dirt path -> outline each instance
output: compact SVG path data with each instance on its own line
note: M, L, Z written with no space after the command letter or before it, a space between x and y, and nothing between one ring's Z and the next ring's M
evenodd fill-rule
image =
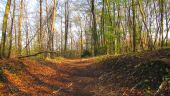
M94 94L91 90L92 86L96 83L96 80L98 76L95 72L96 71L94 67L92 66L92 62L94 62L90 59L76 59L74 60L65 60L57 64L55 63L51 63L51 66L48 62L46 65L43 61L40 61L41 64L48 66L52 68L54 68L59 75L54 76L53 78L56 78L56 82L61 82L64 86L59 88L59 89L54 91L53 93L56 94L63 96L93 96ZM55 83L55 79L53 82Z
M94 94L92 91L92 89L96 82L100 72L99 71L93 63L93 59L80 59L68 60L64 60L60 62L50 62L39 60L41 61L35 61L26 59L24 60L10 60L3 62L5 71L5 74L9 82L6 84L4 83L5 86L1 88L0 89L1 94L19 96L35 96L39 95L44 96L94 96Z

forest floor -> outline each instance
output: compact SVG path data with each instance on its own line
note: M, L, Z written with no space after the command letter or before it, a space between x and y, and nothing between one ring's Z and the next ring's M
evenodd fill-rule
M153 96L153 95L159 87L162 82L163 82L162 78L164 77L167 72L167 68L169 68L170 59L168 53L170 49L163 49L165 50L160 50L135 54L131 54L119 56L112 56L104 58L102 57L103 61L101 58L71 59L65 59L57 61L55 60L40 60L22 59L20 60L16 59L0 60L0 65L2 69L0 71L0 96L60 96L145 96ZM170 85L164 92L162 91L165 96L170 96Z
M2 59L0 63L4 70L3 74L5 75L0 77L2 78L0 85L0 92L5 96L9 95L16 96L68 96L90 96L94 95L91 88L95 84L100 72L96 72L98 71L96 67L92 64L93 60L94 59L88 58L90 59L78 59L70 60L66 59L62 61L58 62L54 62L39 60L31 60L27 59L19 60L15 59L3 60Z

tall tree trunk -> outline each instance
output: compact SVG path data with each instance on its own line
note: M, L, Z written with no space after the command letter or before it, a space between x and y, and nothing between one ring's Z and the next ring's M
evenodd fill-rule
M50 32L49 25L49 21L48 17L49 19L49 14L48 9L49 11L48 6L48 0L46 0L46 21L47 23L46 27L47 25L47 30L46 30L48 34L47 39L48 37L47 42L47 44L45 50L48 51L49 51L50 45L48 38L49 40L50 38L50 34L49 30ZM49 57L47 52L46 54L45 52L44 57L46 57L44 58Z
M81 45L80 43L81 49L81 55L83 52L83 31L81 21L80 22L80 33L81 37L80 35L81 41Z
M165 13L166 23L166 38L165 36L166 42L166 48L168 45L168 40L169 36L168 38L169 34L169 30L170 28L168 26L169 24L168 23L169 21L167 20L170 20L170 18L168 18L168 11ZM166 4L165 10L168 10L167 7L167 6Z
M98 49L97 45L98 39L97 34L96 21L95 11L94 0L91 0L91 7L92 21L92 39L93 39L92 43L94 47L93 49L94 53L94 56L98 55L97 54L97 47Z
M159 0L159 5L160 9L161 19L160 25L161 25L160 33L162 37L161 38L161 47L165 46L164 45L164 0Z
M131 13L131 7L129 5L128 10L128 24L127 22L128 26L127 24L128 28L129 37L128 44L128 52L131 51L133 45L132 44L132 29L131 31L132 26ZM128 4L130 4L132 3L128 0Z
M53 2L54 6L53 7L52 20L51 33L52 37L51 35L51 47L50 51L54 52L52 51L54 51L54 36L55 28L53 27L55 27L56 13L56 7L57 1L55 0ZM55 53L51 53L51 58L54 58L54 54Z
M17 25L15 20L14 27L15 39L15 51L17 52L18 47L17 49L18 46L17 45ZM16 53L15 52L15 54L16 54Z
M67 49L67 45L68 35L68 31L69 23L68 25L69 19L69 13L68 4L68 0L65 2L65 40L64 51L68 50Z
M20 11L19 20L18 23L19 21L18 27L19 25L18 34L18 55L21 55L22 47L22 21L23 7L23 0L21 0L20 5Z
M0 52L1 56L0 57L3 58L5 57L5 49L6 39L6 35L8 20L8 16L10 11L11 1L12 0L8 0L6 5L5 12L3 19L2 31L2 35L1 46L1 54Z
M142 16L142 21L144 25L145 29L146 27L147 33L148 47L151 51L152 50L154 46L153 45L153 41L150 35L151 31L149 29L147 25L145 13L143 10L144 10L142 4L143 3L139 0L138 2L139 6L139 9ZM150 23L151 23L151 22L150 21Z
M11 26L9 35L10 35L9 49L8 56L6 57L10 58L11 53L12 49L12 35L14 22L15 18L15 14L16 4L16 0L14 0L13 3L13 15L11 19Z
M105 17L104 19L105 15L105 0L102 0L102 9L101 22L101 45L104 46L105 42L104 29L105 31Z
M133 53L134 52L136 51L136 20L135 22L136 18L135 5L135 0L132 0L132 7L133 21L133 45L132 43L133 47L132 45L133 49Z
M60 47L61 45L61 51L60 49L61 53L63 52L63 28L62 27L63 27L62 23L63 23L62 19L63 19L61 15L61 30L60 29L61 33L60 32L61 36L61 42L60 40L61 44ZM62 54L61 54L61 55L62 55Z
M154 45L155 47L158 40L159 37L158 36L159 31L160 27L158 17L158 15L155 16L156 20L156 26L157 28L155 36ZM156 8L156 3L154 1L154 9L157 9ZM155 10L154 13L157 14L157 11ZM158 43L159 43L159 42L158 41Z
M39 49L40 50L42 51L42 32L43 28L42 23L42 0L40 0L40 31L38 37Z
M26 47L26 55L30 55L30 48L29 44L30 46L29 41L29 31L28 20L26 20L26 26L25 24L26 30L25 29L26 33L26 44L28 44ZM26 16L28 16L28 13L26 9L25 12Z

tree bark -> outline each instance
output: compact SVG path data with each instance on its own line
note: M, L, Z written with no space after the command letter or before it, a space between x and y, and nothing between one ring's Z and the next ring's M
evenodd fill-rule
M136 20L135 22L136 18L135 5L135 0L132 0L132 7L133 21L133 44L132 49L133 47L133 52L137 51L136 50Z
M10 11L11 1L12 0L8 0L6 4L5 13L3 19L2 31L2 35L1 46L1 54L0 52L1 56L0 57L3 58L5 57L5 49L6 39L6 35L8 20L8 16Z
M42 0L40 0L40 31L38 37L39 49L40 50L42 50L42 29L43 31L42 21L43 17L42 19Z
M94 53L93 51L95 57L97 54L97 47L98 49L97 45L98 39L97 34L96 21L95 8L94 4L94 0L91 0L91 7L92 21L92 39L93 39L92 43L94 47L93 49Z
M22 21L23 7L23 0L21 0L20 5L20 12L19 19L18 23L19 21L18 28L19 26L18 33L18 55L21 55L22 47Z
M9 49L8 55L7 58L10 58L11 53L12 49L12 35L14 22L15 18L15 14L16 4L16 0L14 0L13 3L13 15L11 19L11 26L9 36L10 36Z
M69 13L68 4L68 0L65 2L65 40L64 51L68 50L67 49L67 44L68 38L68 34L69 20Z

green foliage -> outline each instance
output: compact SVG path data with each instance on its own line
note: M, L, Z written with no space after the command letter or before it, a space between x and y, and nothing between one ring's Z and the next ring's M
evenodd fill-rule
M82 52L81 57L89 57L93 55L87 50L83 50L83 54Z
M109 31L108 33L107 31L105 35L108 40L113 40L114 37L115 39L115 34L114 36L113 32Z
M98 48L98 53L97 51L98 55L103 55L107 53L107 46L105 45L106 46L102 46Z

